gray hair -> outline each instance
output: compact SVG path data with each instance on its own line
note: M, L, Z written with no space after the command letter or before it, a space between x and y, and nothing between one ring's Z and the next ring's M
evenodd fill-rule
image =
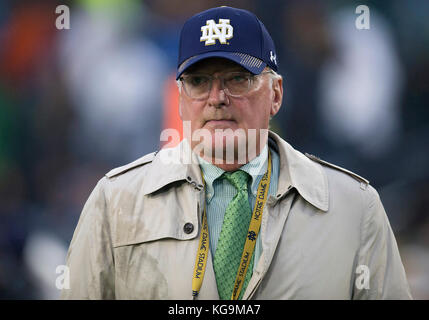
M267 65L266 70L270 72L271 84L272 85L274 80L278 80L282 79L282 76L278 73L269 67Z

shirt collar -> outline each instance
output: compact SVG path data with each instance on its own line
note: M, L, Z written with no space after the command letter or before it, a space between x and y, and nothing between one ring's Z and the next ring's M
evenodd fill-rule
M259 155L246 164L238 169L248 173L251 177L251 189L253 194L256 194L258 185L258 177L264 174L267 169L268 150L268 146L266 144L265 146ZM211 198L214 194L214 190L213 185L214 181L220 177L225 171L222 169L210 163L202 158L198 156L198 160L201 168L203 172L209 198Z

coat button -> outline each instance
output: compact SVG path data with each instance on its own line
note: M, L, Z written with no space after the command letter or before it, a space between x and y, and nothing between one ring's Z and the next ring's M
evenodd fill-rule
M192 233L194 229L194 225L191 223L187 223L185 224L183 229L186 234L188 234Z

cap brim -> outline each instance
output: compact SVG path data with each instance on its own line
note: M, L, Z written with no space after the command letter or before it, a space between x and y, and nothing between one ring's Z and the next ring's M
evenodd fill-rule
M202 60L209 58L218 57L227 59L232 61L240 65L246 69L250 72L254 74L260 74L266 66L266 63L259 59L255 57L242 53L230 52L214 51L205 53L189 58L182 63L179 67L177 71L176 80L180 77L183 72L196 63Z

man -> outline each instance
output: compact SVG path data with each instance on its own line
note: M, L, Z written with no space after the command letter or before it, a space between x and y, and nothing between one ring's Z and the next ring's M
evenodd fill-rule
M277 60L274 44L264 25L251 12L227 7L209 9L192 17L185 24L181 33L177 77L180 94L179 110L185 127L184 139L178 147L165 149L145 156L128 165L113 170L100 180L86 203L71 243L67 261L70 271L70 289L63 290L62 298L82 299L407 299L411 297L396 242L378 194L366 180L346 170L295 150L276 134L267 131L270 118L279 111L283 97L282 77L277 74Z

